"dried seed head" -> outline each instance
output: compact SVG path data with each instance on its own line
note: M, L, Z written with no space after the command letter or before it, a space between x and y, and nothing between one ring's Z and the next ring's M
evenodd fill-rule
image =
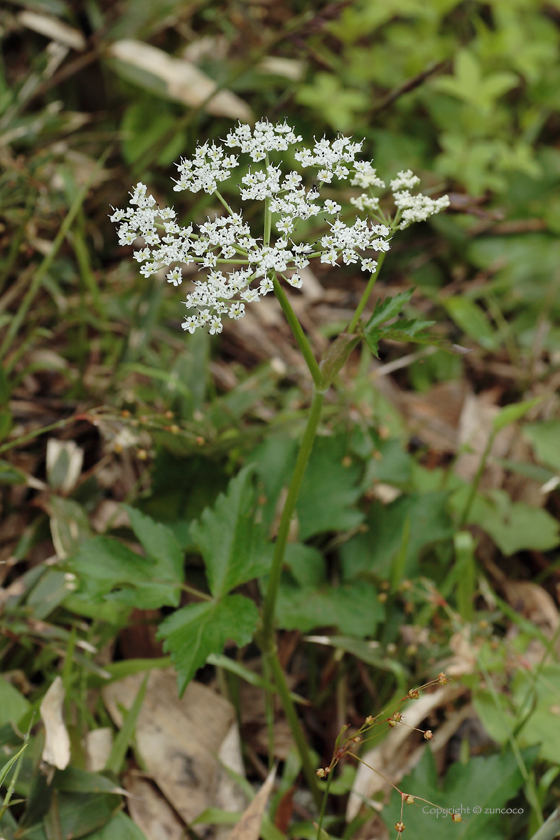
M411 805L414 804L415 800L413 796L409 795L405 798L405 802L407 805Z
M374 722L375 718L373 716L369 715L370 716L366 717L365 722L366 725L370 725Z
M393 728L396 726L397 726L397 722L391 719L388 719L387 722L390 727Z
M395 829L398 833L402 833L404 831L405 827L404 823L402 822L397 822L395 825Z
M462 818L460 814L456 813L453 813L451 816L452 821L458 823L462 822Z
M327 774L325 770L326 769L320 768L316 771L316 775L320 778L325 778L325 777Z
M433 733L431 730L427 730L423 733L423 737L427 740L431 740L433 737Z
M410 689L408 693L409 698L412 699L419 699L419 691L416 689Z
M398 722L402 721L402 715L400 712L396 711L391 716L391 720Z
M438 675L438 680L439 684L444 685L448 683L449 681L445 673L441 672Z
M361 743L362 738L358 736L354 736L351 740L355 743Z

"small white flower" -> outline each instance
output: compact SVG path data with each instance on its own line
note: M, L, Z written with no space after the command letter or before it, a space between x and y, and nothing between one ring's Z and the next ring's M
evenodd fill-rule
M167 280L175 286L181 285L182 281L182 271L178 266L172 270L166 275Z
M397 174L397 178L391 181L390 184L391 190L394 192L400 191L404 189L410 190L420 183L420 178L413 174L412 170L407 170L405 171L401 171Z
M363 259L361 262L361 268L362 270L370 273L374 273L376 269L378 264L375 260L371 259Z
M302 286L302 279L300 275L296 273L295 272L292 276L287 278L288 283L295 288L300 289Z
M342 209L341 205L332 200L328 199L324 202L324 211L330 214L334 214L338 213Z

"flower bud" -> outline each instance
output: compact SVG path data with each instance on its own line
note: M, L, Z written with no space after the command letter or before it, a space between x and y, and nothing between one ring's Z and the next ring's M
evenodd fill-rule
M452 821L458 823L462 822L462 818L460 814L456 813L453 813L451 816Z
M416 689L410 689L408 693L409 698L412 699L419 699L419 691Z
M402 822L397 822L395 825L395 829L398 833L402 833L404 831L405 827L404 823Z
M407 805L411 805L414 804L415 800L413 796L409 795L405 798L405 802Z
M429 740L431 740L433 737L433 732L430 730L426 730L423 734L424 739Z

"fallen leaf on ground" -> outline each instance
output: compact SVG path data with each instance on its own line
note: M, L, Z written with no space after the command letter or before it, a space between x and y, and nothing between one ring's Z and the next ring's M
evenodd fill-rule
M276 773L276 767L269 774L266 780L257 794L237 823L232 830L229 836L229 840L258 840L260 833L262 820L268 800L273 786Z
M215 93L217 85L197 67L189 61L173 57L167 53L151 45L132 39L125 39L115 42L109 49L108 54L123 63L137 68L145 73L149 73L165 83L168 96L191 107L201 107L205 102L204 109L210 114L238 119L244 122L251 122L253 118L251 110L245 102L230 91L220 90Z
M217 756L234 720L234 709L228 701L200 683L190 682L182 698L178 697L176 675L173 669L152 670L148 680L146 694L136 725L136 745L147 772L180 816L190 825L204 810L214 806L220 768ZM137 673L103 688L103 697L110 715L118 726L122 725L122 708L130 708L144 677Z
M61 770L65 769L70 761L70 739L63 718L63 710L65 691L61 677L57 676L44 697L40 706L40 715L45 727L45 744L42 755L43 760L49 764Z

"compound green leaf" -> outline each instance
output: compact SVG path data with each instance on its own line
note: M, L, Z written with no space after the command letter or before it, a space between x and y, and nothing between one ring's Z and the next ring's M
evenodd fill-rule
M198 521L191 526L190 533L200 550L204 559L209 587L213 596L218 599L241 584L257 577L269 570L271 551L263 529L255 520L255 494L252 484L252 467L245 467L229 484L226 494L219 495L212 509L207 508Z
M277 615L279 626L288 630L296 629L305 633L319 627L336 627L344 634L359 637L374 636L377 625L383 618L383 606L378 602L377 591L372 583L361 580L339 586L324 585L318 588L314 586L298 586L284 582L281 586L277 604Z
M118 540L107 537L96 537L85 542L71 560L71 564L79 578L83 592L92 599L100 599L105 596L140 609L156 609L162 606L178 606L180 597L179 585L182 581L182 574L177 575L173 559L162 560L151 556L143 557Z
M225 597L219 601L204 602L190 605L178 610L163 621L158 632L158 637L164 640L164 650L170 653L178 673L179 692L182 694L198 669L204 664L210 654L221 653L227 640L232 638L240 647L252 640L258 621L258 612L254 602L238 594Z

